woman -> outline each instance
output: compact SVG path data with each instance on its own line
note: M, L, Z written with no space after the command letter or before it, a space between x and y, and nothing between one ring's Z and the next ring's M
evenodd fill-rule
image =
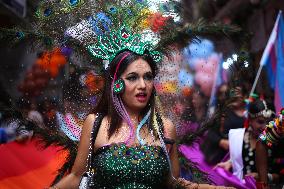
M277 116L274 120L269 122L264 130L259 137L259 139L256 145L256 165L259 177L257 184L257 189L278 188L283 188L284 178L284 155L283 150L278 149L283 149L284 145L283 130L284 124L283 120L284 112L284 108L282 108ZM275 173L271 175L268 171L273 169ZM269 156L269 150L271 150L273 159ZM268 162L273 162L273 165L268 165Z
M221 161L228 152L229 148L228 134L230 129L242 128L244 121L244 113L245 109L244 96L244 92L241 87L236 87L231 90L227 103L224 108L218 107L222 109L215 117L212 117L213 120L212 125L208 132L207 136L204 142L201 146L201 148L205 156L205 159L207 163L214 166Z
M92 169L94 169L94 188L180 188L217 188L206 184L196 184L180 179L173 179L179 177L179 168L177 151L177 147L175 143L176 137L175 128L171 121L161 116L157 111L155 104L155 92L153 82L157 70L154 62L150 55L146 53L139 55L130 51L124 51L119 53L110 64L107 72L106 84L102 97L94 113L100 113L104 115L97 134L94 145ZM83 128L77 156L71 173L64 178L57 184L51 188L55 189L78 188L80 177L86 169L87 159L92 128L95 120L95 115L91 114L87 118L84 124ZM135 129L137 134L132 134ZM163 146L165 141L166 146Z
M255 157L255 152L256 144L258 137L261 132L265 127L266 123L271 119L274 114L268 107L264 100L257 99L249 105L248 114L248 118L246 122L247 124L245 128L231 129L229 132L230 160L226 162L220 163L217 165L228 170L232 169L234 175L238 177L241 180L245 178L245 176L251 176L258 180L258 176L256 168Z

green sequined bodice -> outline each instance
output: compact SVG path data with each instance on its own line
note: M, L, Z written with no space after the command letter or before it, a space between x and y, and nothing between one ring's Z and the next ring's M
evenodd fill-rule
M158 146L150 146L146 145L134 147L128 147L123 143L121 144L112 144L112 145L103 147L98 149L94 155L94 162L93 166L95 169L95 177L94 175L95 187L93 188L122 189L163 189L166 183L169 170L169 166L164 152L162 148Z

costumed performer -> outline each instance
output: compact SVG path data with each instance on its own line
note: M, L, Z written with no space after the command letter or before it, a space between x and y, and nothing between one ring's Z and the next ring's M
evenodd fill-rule
M176 132L173 123L168 119L161 115L155 102L155 92L153 80L157 70L155 62L159 59L159 54L148 49L144 46L143 50L138 51L131 48L118 52L109 65L106 76L106 84L100 101L94 113L89 115L84 124L78 150L77 156L71 172L52 188L54 189L75 188L79 186L80 179L86 168L88 160L89 148L92 154L91 163L92 177L88 185L91 188L189 188L224 188L202 184L192 183L182 179L174 179L179 177L179 168L177 150L175 142L176 138ZM91 136L93 132L98 126L97 136ZM93 137L93 143L89 141ZM95 51L90 50L97 56Z
M228 161L219 163L218 166L222 167L228 171L232 169L233 173L240 181L244 180L244 182L251 182L245 184L250 186L256 188L255 182L258 178L255 161L255 148L257 140L259 135L265 127L266 123L271 119L272 119L275 114L270 108L269 104L267 104L265 100L257 99L252 99L253 101L248 104L248 117L245 123L244 128L230 129L229 134L229 147L230 145L229 152L230 158ZM255 178L253 179L247 177L249 176Z
M284 112L284 107L280 112L274 120L269 122L266 127L264 131L260 134L259 139L256 145L256 165L259 178L257 182L257 189L264 189L273 188L272 183L279 183L276 187L283 187L279 185L282 183L283 186L283 178L284 165L283 161L284 157L283 151L278 149L283 149L284 144L283 135L283 130L284 124L283 120ZM278 174L270 174L269 171L271 167L268 162L272 161L274 165L272 168L276 169L278 172ZM269 156L269 149L271 149L273 154L275 154L272 160Z

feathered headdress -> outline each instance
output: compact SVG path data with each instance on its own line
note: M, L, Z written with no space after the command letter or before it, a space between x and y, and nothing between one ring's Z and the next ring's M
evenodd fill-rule
M215 23L211 24L207 24L201 20L194 24L187 24L183 26L179 23L174 21L172 15L176 14L174 8L177 2L173 1L169 1L163 4L155 3L158 8L159 6L159 11L152 10L153 1L141 0L118 0L110 1L100 0L96 1L92 0L48 0L39 2L33 18L30 19L31 25L22 28L4 29L0 29L0 37L13 41L20 41L26 38L31 38L36 39L36 43L42 43L45 47L60 46L68 46L81 51L86 50L97 58L108 60L112 60L117 53L123 50L127 49L136 53L140 54L147 50L149 51L155 61L160 61L162 57L161 54L168 51L168 46L175 43L181 43L178 45L184 45L200 34L221 33L229 33L240 32L239 28L229 26L219 25Z

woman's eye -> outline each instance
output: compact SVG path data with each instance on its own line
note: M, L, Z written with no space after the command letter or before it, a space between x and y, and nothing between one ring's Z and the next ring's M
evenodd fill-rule
M134 81L138 78L135 76L130 76L126 78L126 79L130 81Z
M145 80L152 81L153 79L153 75L151 74L146 74L144 77Z

